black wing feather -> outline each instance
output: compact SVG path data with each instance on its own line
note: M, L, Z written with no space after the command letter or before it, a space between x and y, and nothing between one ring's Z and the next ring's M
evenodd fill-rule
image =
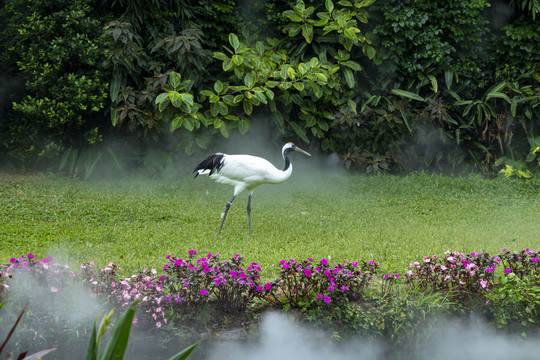
M203 170L208 170L210 171L209 175L211 175L215 172L219 171L222 167L223 165L224 155L226 154L220 153L216 153L209 156L199 164L197 166L194 171L196 173L194 177L197 177L199 173L198 171L200 170L205 171Z

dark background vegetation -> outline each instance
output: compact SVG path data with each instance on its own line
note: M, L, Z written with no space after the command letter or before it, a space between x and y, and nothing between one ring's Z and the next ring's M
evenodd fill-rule
M7 169L58 169L74 177L89 178L99 169L126 176L135 166L160 177L171 160L203 150L206 154L218 140L235 133L246 134L261 126L272 127L276 144L286 139L310 144L309 148L338 154L345 167L369 173L402 173L422 169L450 174L480 172L493 174L502 169L509 175L528 177L538 168L537 154L540 143L540 29L538 0L456 0L302 1L184 0L0 0L0 164Z

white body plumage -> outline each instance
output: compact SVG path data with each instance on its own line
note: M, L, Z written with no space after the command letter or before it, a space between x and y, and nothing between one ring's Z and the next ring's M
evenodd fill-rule
M283 170L279 170L267 160L259 157L248 155L229 155L221 153L216 153L210 156L203 161L195 168L196 176L199 174L206 174L217 182L234 186L234 193L232 198L227 204L226 208L218 235L221 231L229 208L235 197L240 193L245 190L249 191L248 205L247 209L248 215L249 232L251 233L250 206L252 193L257 186L264 184L280 184L287 180L292 174L292 164L290 163L289 156L290 151L296 151L311 156L310 154L299 148L292 143L286 143L282 149L282 155L285 162L285 166Z

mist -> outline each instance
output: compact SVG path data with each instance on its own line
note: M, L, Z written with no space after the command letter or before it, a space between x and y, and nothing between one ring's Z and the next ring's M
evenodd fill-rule
M342 341L331 341L329 333L295 323L290 317L282 313L267 313L261 324L257 340L251 343L241 345L233 342L216 343L211 349L207 360L232 359L238 360L304 359L320 360L327 359L356 359L360 360L389 359L436 359L440 360L469 359L532 359L538 357L538 342L540 338L521 338L517 335L504 334L496 331L492 326L473 316L458 320L438 320L435 327L423 338L412 338L400 346L395 346L375 339L359 337Z

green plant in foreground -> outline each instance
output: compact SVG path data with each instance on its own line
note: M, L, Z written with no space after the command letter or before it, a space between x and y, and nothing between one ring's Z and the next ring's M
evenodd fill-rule
M107 314L103 318L97 331L95 323L87 352L86 360L118 360L123 359L126 350L135 313L135 307L139 301L135 301L123 312L117 321L112 330L110 339L102 353L98 356L99 350L100 342L107 329L114 311L112 310ZM192 344L167 360L180 360L187 359L198 344Z

